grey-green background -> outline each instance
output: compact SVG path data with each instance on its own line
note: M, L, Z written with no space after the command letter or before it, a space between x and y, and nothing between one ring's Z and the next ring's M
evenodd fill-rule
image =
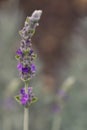
M54 90L50 92L50 88L49 87L47 92L48 93L44 92L43 87L45 90L45 85L44 81L42 77L44 71L43 70L44 62L48 62L42 59L44 59L44 58L41 59L40 54L40 48L39 46L37 50L37 45L34 46L35 50L38 54L38 58L35 62L37 67L37 72L36 77L34 77L30 83L30 85L34 87L33 88L35 94L38 98L38 102L32 105L29 110L29 119L30 117L29 128L31 130L87 130L87 17L85 16L83 17L78 17L75 24L74 24L73 28L69 34L68 41L66 37L64 40L65 43L62 51L63 57L59 56L55 63L56 64L56 68L54 69L52 68L56 76L55 81L55 85ZM24 85L22 81L20 80L18 72L16 68L17 62L15 58L15 54L17 49L19 46L20 37L18 33L22 26L25 18L26 17L25 12L21 9L19 7L19 1L15 0L15 1L8 0L10 1L6 1L1 4L0 9L0 130L23 130L23 116L24 108L15 101L14 96L18 94L20 88ZM57 105L59 105L55 98L55 94L57 99L57 94L55 90L59 91L65 80L66 81L69 77L73 77L75 81L67 93L67 99L62 99L64 103L63 105L62 103L63 109L59 110L61 111L55 110ZM40 46L44 46L41 44L46 44L43 41L43 37L41 40L39 37L44 35L48 30L47 31L45 27L45 33L43 27L39 27L42 29L41 31L37 29L36 34L34 39L34 43L40 39ZM48 19L43 21L43 17L40 26L45 26L46 23L48 23L52 22L52 19ZM37 9L30 1L31 7L28 12L29 16L33 10ZM47 48L48 47L48 52L50 47L50 46L47 46L51 44L46 43ZM52 24L52 28L53 26L56 30L55 25L55 24ZM46 13L44 7L43 15ZM58 16L54 15L53 20ZM48 56L43 53L44 57L45 57ZM45 6L48 8L49 4ZM66 57L65 60L61 58ZM24 4L28 1L26 1L22 4ZM55 36L57 32L55 30ZM54 59L55 57L55 53L53 57ZM66 64L67 59L68 63ZM26 7L25 5L25 9L26 11ZM61 30L60 33L62 33ZM55 40L54 43L55 45ZM57 43L60 44L62 43ZM67 55L69 56L64 56Z

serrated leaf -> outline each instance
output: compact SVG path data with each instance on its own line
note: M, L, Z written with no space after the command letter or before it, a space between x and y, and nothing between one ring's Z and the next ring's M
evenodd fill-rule
M20 96L18 95L16 96L15 97L16 101L20 103Z

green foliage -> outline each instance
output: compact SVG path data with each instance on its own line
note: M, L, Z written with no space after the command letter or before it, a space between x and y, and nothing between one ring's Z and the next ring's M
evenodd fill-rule
M16 55L15 57L18 61L20 57L20 56Z
M15 98L18 103L20 103L20 96L18 95L16 96L15 97Z
M32 101L30 102L33 103L37 102L38 98L37 97L33 97Z

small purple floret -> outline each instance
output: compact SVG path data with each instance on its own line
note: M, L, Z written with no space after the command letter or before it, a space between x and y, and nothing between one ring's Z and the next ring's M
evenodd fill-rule
M32 92L32 87L29 87L28 89L28 93L31 94Z
M20 101L22 105L26 105L30 103L31 103L31 102L33 98L32 87L28 87L28 91L26 93L25 88L22 88L20 91Z
M17 68L19 71L22 71L22 64L20 63L18 63Z
M33 64L31 64L31 70L32 72L36 72L36 66Z
M17 55L21 56L22 54L21 48L20 50L19 48L16 52Z
M22 95L21 100L22 105L26 105L27 104L29 99L28 94L26 94L26 93Z
M20 63L18 63L17 68L17 69L23 73L29 73L30 71L30 67L22 67L24 66Z
M20 91L20 94L23 94L21 95L25 94L25 89L23 87Z
M31 43L29 39L27 39L26 41L26 45L27 44Z
M26 67L22 68L22 70L23 73L27 73L31 70L30 69L29 67Z
M30 56L33 52L32 48L29 53Z

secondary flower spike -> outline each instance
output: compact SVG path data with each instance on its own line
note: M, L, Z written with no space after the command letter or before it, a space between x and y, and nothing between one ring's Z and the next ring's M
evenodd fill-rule
M32 92L32 87L28 87L28 89L27 93L24 86L20 91L20 103L25 106L28 107L30 104L31 106L31 103L35 102L37 99Z
M23 29L20 31L19 32L19 33L21 37L20 48L17 50L16 55L17 53L16 58L18 61L18 63L17 68L20 74L21 79L25 81L30 79L35 75L36 69L34 62L33 62L36 57L36 55L33 50L31 40L32 37L35 32L36 27L39 25L38 20L39 22L42 12L41 10L35 10L31 16L32 17L27 17L25 22L24 25Z

